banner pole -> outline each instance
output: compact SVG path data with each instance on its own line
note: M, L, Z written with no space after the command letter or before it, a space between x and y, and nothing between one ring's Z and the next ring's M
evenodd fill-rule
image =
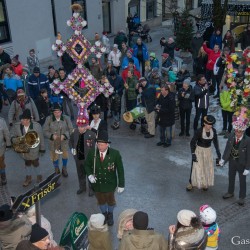
M40 200L35 203L36 219L36 223L40 225L41 227L41 211ZM34 187L35 192L39 189L39 185L37 184L35 184Z

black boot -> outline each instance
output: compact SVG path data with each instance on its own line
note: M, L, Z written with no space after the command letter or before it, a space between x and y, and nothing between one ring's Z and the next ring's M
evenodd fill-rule
M88 193L89 197L93 197L94 195L94 191L92 187L90 181L89 184L89 195Z
M6 175L7 174L3 173L1 175L1 183L2 185L6 185L7 183Z
M108 226L112 226L114 223L113 217L113 213L109 212L108 211L107 218L107 222Z
M105 218L104 224L108 223L107 222L107 219L108 213L107 212L103 213L103 214Z

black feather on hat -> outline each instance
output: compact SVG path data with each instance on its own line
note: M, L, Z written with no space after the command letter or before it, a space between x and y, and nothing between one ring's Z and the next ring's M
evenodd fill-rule
M61 112L62 109L60 104L58 103L54 103L53 106L53 111L60 110Z
M48 232L38 224L36 222L33 226L32 224L32 229L30 237L30 241L31 243L35 243L43 239L47 236L48 236Z
M111 143L108 136L108 132L105 130L102 130L98 131L96 142L109 143Z
M100 106L99 106L95 104L95 105L92 106L90 110L92 114L97 114L101 113L101 111Z

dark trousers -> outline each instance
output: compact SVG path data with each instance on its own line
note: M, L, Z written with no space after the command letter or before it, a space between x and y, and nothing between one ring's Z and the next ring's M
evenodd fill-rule
M190 126L190 122L191 110L193 109L184 109L180 108L179 111L180 109L180 115L181 129L181 133L184 133L185 130L186 134L189 134Z
M228 111L222 110L223 124L223 130L227 130L230 134L232 130L232 119L234 112L230 112Z
M204 118L207 114L208 109L202 108L196 108L196 112L194 120L194 122L193 126L194 130L197 130L198 126L198 123L201 116L201 126L203 126Z
M127 106L127 111L130 111L137 106L136 105L137 100L136 99L134 100L127 100L127 104L126 102Z
M162 126L159 125L160 131L160 141L163 143L171 144L172 138L172 126L168 127ZM166 136L166 131L167 133L167 139Z
M215 92L216 86L216 82L215 77L213 71L214 70L206 70L206 79L207 81L212 83L212 86L209 88L211 93L213 94Z
M214 78L215 76L215 81L217 89L217 91L216 95L218 95L219 97L220 91L220 85L222 77L221 73L220 75L215 75Z
M120 71L121 66L114 66L114 68L116 69L118 76Z
M238 171L240 185L239 198L240 198L244 199L246 196L246 177L244 174L243 176L244 168L243 166L239 164L238 160L235 160L231 157L230 156L229 163L229 173L228 171L229 178L229 182L228 193L232 194L234 193L235 185L235 180L236 174Z
M74 120L74 113L71 99L67 97L64 97L63 100L63 105L62 103L63 109L64 114L70 116L72 120L73 118ZM68 106L70 113L70 114L68 113L67 106Z
M79 185L79 189L86 191L86 174L84 168L84 161L86 160L79 160L78 161L77 156L74 157L75 160L77 171ZM89 189L92 189L91 185L88 181Z
M145 61L143 59L139 59L138 57L139 65L142 66L142 76L144 76L145 72Z

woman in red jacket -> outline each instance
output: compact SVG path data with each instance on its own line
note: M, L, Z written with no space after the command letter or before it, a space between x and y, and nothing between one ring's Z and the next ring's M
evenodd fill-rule
M206 66L206 79L209 83L212 79L212 84L213 88L209 90L212 94L215 90L216 88L216 81L215 76L213 71L214 67L214 65L216 62L217 58L219 58L221 54L221 52L218 44L215 44L213 49L209 49L207 46L206 40L203 44L203 48L205 52L206 52L208 56L208 60Z
M11 65L12 65L14 73L19 76L21 77L23 73L23 66L20 62L19 59L19 55L17 55L13 57L11 61Z

